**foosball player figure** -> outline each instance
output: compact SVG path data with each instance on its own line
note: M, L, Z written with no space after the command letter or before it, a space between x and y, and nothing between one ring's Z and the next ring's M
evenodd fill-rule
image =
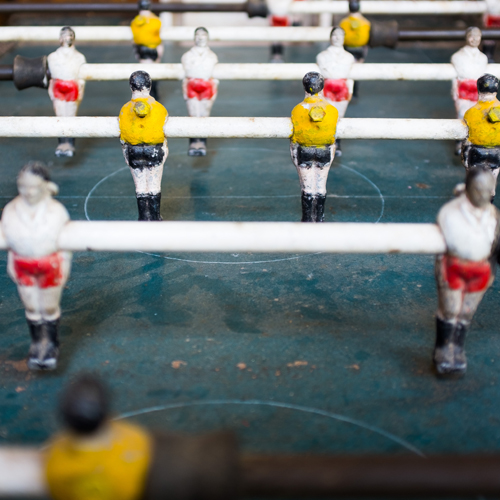
M463 374L466 370L467 364L464 348L466 333L473 317L486 291L493 282L498 254L499 212L490 202L491 194L495 186L495 180L489 170L478 167L470 170L466 176L465 192L443 206L438 214L437 221L443 235L447 249L445 255L437 255L435 270L438 293L438 308L436 318L436 341L433 358L437 374Z
M334 27L330 33L331 44L329 48L319 53L316 59L318 65L321 73L325 77L324 96L337 110L339 119L344 117L353 92L353 80L348 78L352 67L355 62L354 56L343 48L345 34L343 29L339 27ZM340 140L337 140L335 155L340 157L342 154L340 144Z
M139 14L135 17L131 23L131 27L133 38L134 48L137 60L141 63L148 64L160 62L164 51L160 36L161 24L160 18L151 11L151 0L139 0L138 4ZM151 96L159 100L156 82L152 82Z
M218 61L216 54L208 47L208 31L202 27L195 29L194 38L195 45L181 57L181 62L185 73L185 77L182 84L183 94L187 107L189 116L194 117L208 117L217 96L217 92L219 81L212 78L213 71ZM206 138L191 138L189 146L188 155L193 156L206 156Z
M292 2L291 0L267 0L266 4L270 14L269 22L272 27L286 27L290 26L291 20L288 12L291 6ZM284 63L284 48L282 43L278 42L274 42L271 46L271 54L270 63Z
M500 162L500 101L496 98L499 86L499 81L494 75L486 74L477 80L478 102L466 111L464 119L468 127L468 135L462 144L462 162L467 171L476 167L480 167L489 169L496 181L499 172ZM491 202L493 203L496 189L494 188L492 194Z
M483 17L483 28L500 28L500 0L486 0L486 11ZM496 40L484 40L482 50L487 55L489 63L495 63L494 57L496 46Z
M61 231L69 220L69 216L64 206L51 197L59 192L57 186L51 181L47 170L40 162L29 162L20 172L17 179L19 195L4 207L0 224L9 248L7 268L8 273L15 283L24 306L31 337L31 344L28 357L28 368L33 370L56 369L59 350L58 327L61 313L60 302L63 288L69 276L71 264L71 253L58 250L58 241Z
M236 440L231 432L216 432L202 436L189 436L152 432L137 425L110 419L108 393L99 380L87 374L78 378L64 391L60 406L60 413L66 430L55 435L44 449L44 473L50 495L53 500L161 500L231 500L237 497L238 475L238 453Z
M349 0L349 15L340 21L339 26L345 31L345 49L353 55L357 63L363 63L368 51L368 45L370 38L370 33L371 23L359 12L360 8L359 0ZM354 82L353 96L357 97L358 93L359 83Z
M149 74L143 71L135 71L130 77L129 81L133 99L122 107L119 117L120 136L124 158L131 171L134 180L140 221L158 221L162 220L160 213L161 199L161 183L164 164L168 155L167 141L163 129L168 116L167 110L150 95L151 81Z
M477 80L487 72L488 62L487 56L478 49L481 42L481 32L479 28L471 27L466 30L466 45L452 55L451 62L457 74L452 84L452 97L454 101L458 119L463 119L466 111L478 101ZM461 149L462 141L456 141L456 154L461 155Z
M60 47L47 57L48 67L51 77L48 89L49 95L52 101L56 116L61 117L72 117L76 116L80 103L83 98L85 86L85 80L79 78L79 74L81 65L86 63L85 57L74 47L75 33L70 27L62 27L60 34ZM63 157L73 157L75 150L75 138L59 138L59 144L55 152L56 156Z
M338 110L323 97L324 80L322 74L311 72L304 75L303 84L305 92L305 99L293 109L291 117L293 126L293 132L290 143L290 148L292 160L297 169L301 186L302 216L301 222L323 222L326 196L326 187L329 170L335 155L335 137L338 118Z

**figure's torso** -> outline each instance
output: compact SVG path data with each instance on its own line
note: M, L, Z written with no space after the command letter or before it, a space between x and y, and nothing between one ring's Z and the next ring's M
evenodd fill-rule
M357 13L352 13L341 21L339 25L344 31L345 35L344 45L348 47L361 47L367 45L369 41L371 23L360 13L356 12Z
M213 73L214 68L218 61L216 54L208 47L197 47L195 46L184 54L181 59L186 78L198 78L207 80L211 78Z
M131 26L134 42L136 44L145 46L151 48L155 48L161 44L160 32L161 28L161 19L153 13L149 11L142 11L132 21Z
M489 113L498 107L500 113L500 102L496 98L490 101L480 101L469 109L467 111L463 117L468 127L468 140L475 145L487 147L491 147L500 146L500 121L492 122L488 117Z
M348 79L352 66L355 62L354 56L348 52L342 47L338 47L330 46L328 49L319 53L316 59L321 74L327 79Z
M71 47L60 47L49 55L47 59L50 73L52 79L69 80L77 80L78 78L81 65L86 63L85 57L73 46Z
M487 72L488 60L487 56L478 49L469 46L465 46L452 55L451 62L457 73L457 78L460 80L465 80L467 79L476 80Z

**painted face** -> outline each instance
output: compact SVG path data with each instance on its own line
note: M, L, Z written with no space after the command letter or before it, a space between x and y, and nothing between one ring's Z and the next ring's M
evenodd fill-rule
M466 41L467 45L472 47L474 48L478 48L481 42L481 31L478 29L473 29L467 34Z
M61 32L60 37L60 45L64 47L70 47L74 44L75 36L73 32L69 30L65 30Z
M339 29L337 29L332 33L331 38L331 45L335 47L342 47L344 44L344 40L345 36L343 30Z
M205 31L201 30L200 30L196 32L194 40L197 47L206 47L208 43L208 35Z
M18 179L17 184L19 193L24 200L30 205L33 206L37 204L50 194L48 190L47 182L37 175L27 172Z

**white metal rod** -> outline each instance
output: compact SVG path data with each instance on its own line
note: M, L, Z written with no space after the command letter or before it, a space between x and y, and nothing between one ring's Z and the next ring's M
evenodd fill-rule
M456 72L452 64L404 64L367 63L354 65L349 76L356 80L451 80L456 78ZM250 64L235 63L233 64L217 64L214 69L213 77L222 80L300 80L308 71L320 71L315 63L297 64L270 64L266 63ZM127 80L134 71L143 70L144 66L140 64L83 64L80 69L79 77L89 81L112 80ZM169 64L163 63L148 66L148 71L151 77L156 80L182 80L185 75L181 64ZM488 72L500 77L500 64L489 64Z
M176 222L72 221L64 228L59 240L59 246L62 250L75 251L97 251L196 252L240 252L295 253L323 252L334 253L392 253L435 254L445 252L445 243L437 224L410 224L336 223L310 224L287 222ZM0 249L6 249L6 242L0 232Z
M17 497L48 497L47 487L45 483L41 452L35 449L21 448L4 448L0 450L0 497L6 497L10 498Z
M360 12L368 14L388 14L392 15L401 14L430 14L434 15L451 14L481 14L487 12L487 6L485 1L475 1L423 0L407 1L409 0L363 0L360 4ZM292 2L290 12L296 14L301 13L318 14L323 13L340 14L344 14L348 12L348 2L336 0L332 1L304 0L306 1Z
M411 140L463 140L467 134L467 126L459 119L403 119L345 118L340 120L337 129L337 138L342 139L388 139ZM208 117L204 118L188 117L169 117L164 129L168 138L204 137L209 138L289 138L292 133L292 124L290 118L250 117ZM94 138L119 137L118 119L114 117L0 117L0 137L89 137Z

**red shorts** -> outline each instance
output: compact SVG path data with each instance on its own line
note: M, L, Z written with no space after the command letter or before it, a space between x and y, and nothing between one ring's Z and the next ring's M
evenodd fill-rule
M276 27L285 27L289 26L290 22L289 17L287 16L278 16L272 15L271 18L271 26Z
M38 286L41 288L48 288L58 286L61 284L63 277L62 268L62 259L61 254L57 252L47 256L38 258L27 258L14 254L14 270L16 278L18 284L24 286Z
M216 92L216 88L214 80L207 80L195 78L190 78L187 83L187 97L191 99L196 98L199 100L205 100L210 99L214 96Z
M324 96L329 100L337 102L344 101L349 99L349 92L346 79L326 79L324 86Z
M60 100L68 102L73 102L77 100L79 95L78 84L77 82L70 80L58 80L56 79L54 83L53 88L54 97Z
M484 26L487 27L493 27L497 28L500 27L500 16L496 15L485 15L484 18Z
M486 289L491 276L491 268L488 261L482 261L478 262L460 259L456 257L449 256L445 256L442 261L442 269L443 275L449 287L453 290L462 290L469 293L482 291Z
M458 80L458 95L459 99L462 99L477 102L478 100L478 95L477 84L476 80Z

